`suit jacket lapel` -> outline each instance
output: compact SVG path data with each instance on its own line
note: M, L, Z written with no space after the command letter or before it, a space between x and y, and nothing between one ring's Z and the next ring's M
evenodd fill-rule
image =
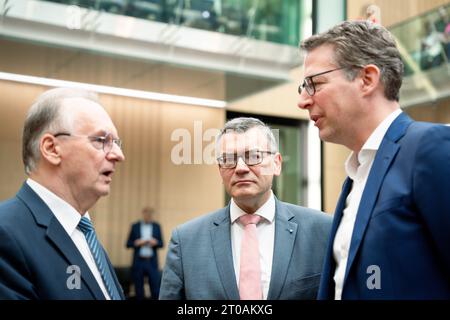
M75 265L79 266L82 271L81 275L81 279L89 289L96 299L102 300L106 299L103 294L89 268L84 259L75 245L61 225L54 216L48 226L47 232L47 236L50 240L60 251L69 263L71 265Z
M275 222L275 229L274 248L272 268L269 290L267 299L270 300L278 299L285 282L289 265L291 259L298 225L290 220L295 216L289 212L281 202L275 199L276 203Z
M405 133L412 121L407 115L401 114L391 125L385 135L378 151L377 152L364 189L361 199L357 214L352 237L349 255L346 268L346 275L344 280L344 284L362 240L367 226L373 211L378 195L386 174L392 162L400 148L397 142Z
M17 196L24 201L34 216L37 224L47 229L46 235L68 262L69 265L78 265L82 271L81 278L96 299L104 300L105 298L102 292L84 259L70 237L69 236L46 204L42 200L25 182L17 195Z
M214 221L210 230L213 251L215 260L220 277L228 299L233 300L239 300L239 293L236 280L232 254L230 228L230 220L229 205L218 213Z

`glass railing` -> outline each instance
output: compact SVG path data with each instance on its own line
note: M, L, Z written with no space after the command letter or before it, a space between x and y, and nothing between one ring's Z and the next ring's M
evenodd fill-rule
M450 4L445 5L391 27L390 30L396 38L405 66L405 75L402 87L400 93L400 102L403 107L407 107L432 103L450 97Z
M311 0L182 0L42 0L70 5L74 5L85 8L154 21L234 35L243 36L260 40L295 46L299 45L300 35L304 33L300 21L304 20L305 8L309 8Z
M397 39L405 64L405 75L411 75L418 72L430 70L444 65L448 63L450 59L450 4L443 6L419 16L401 23L390 28L390 30Z

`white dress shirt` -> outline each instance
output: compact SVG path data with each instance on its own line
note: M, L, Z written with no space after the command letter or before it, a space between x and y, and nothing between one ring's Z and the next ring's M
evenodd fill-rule
M84 235L77 227L82 217L72 206L49 190L29 177L26 182L31 187L50 209L76 246L84 259L90 270L94 276L106 299L110 301L110 297L108 293L96 264ZM87 212L83 215L90 220L89 213Z
M335 236L333 246L333 255L336 262L336 267L334 276L335 286L335 299L340 300L341 298L351 241L354 226L361 198L375 157L381 143L387 131L394 120L400 115L402 111L398 109L385 118L373 132L363 146L359 153L352 152L345 163L345 169L348 176L353 182L351 190L346 200L346 203L342 218Z
M257 233L259 245L261 272L261 279L263 295L263 299L266 300L268 294L270 283L274 245L275 227L274 218L275 220L275 200L272 191L270 197L267 202L254 213L263 217L257 225ZM241 241L243 236L244 228L238 220L240 216L246 214L232 199L230 206L231 230L231 236L232 248L234 267L237 284L239 287L240 259Z
M151 223L146 223L143 221L141 221L140 225L141 239L145 240L149 240L153 237L152 230L153 232L153 227ZM139 252L139 256L143 258L149 258L153 256L153 251L150 245L146 243L146 245L140 247Z

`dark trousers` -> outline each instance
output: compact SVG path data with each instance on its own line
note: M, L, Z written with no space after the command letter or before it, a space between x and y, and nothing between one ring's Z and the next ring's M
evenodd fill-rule
M156 263L155 259L151 258L137 258L133 266L133 280L135 288L136 296L137 300L144 300L144 282L145 276L147 276L149 285L150 286L151 296L152 299L158 299L160 286L161 278L160 272Z

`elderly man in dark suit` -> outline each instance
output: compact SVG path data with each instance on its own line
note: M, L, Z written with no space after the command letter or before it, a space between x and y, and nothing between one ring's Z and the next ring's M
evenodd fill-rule
M123 299L123 293L107 255L96 236L88 211L100 197L108 194L116 164L124 159L116 129L109 116L92 93L74 89L57 88L48 91L41 95L28 112L23 131L23 160L28 178L15 197L0 204L0 299Z

